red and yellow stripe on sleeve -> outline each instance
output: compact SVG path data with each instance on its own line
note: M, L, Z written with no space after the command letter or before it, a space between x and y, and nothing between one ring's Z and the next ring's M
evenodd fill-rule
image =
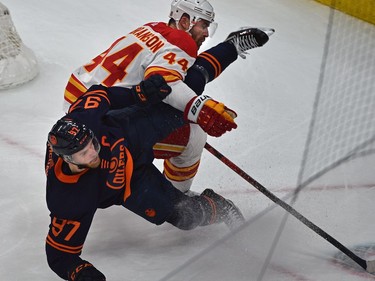
M64 94L64 99L70 104L74 103L77 99L87 91L87 88L72 74L67 84Z
M185 78L177 71L161 67L156 66L152 66L152 67L147 68L144 75L144 79L146 79L152 75L159 74L163 76L167 83L174 82L179 80L183 80Z

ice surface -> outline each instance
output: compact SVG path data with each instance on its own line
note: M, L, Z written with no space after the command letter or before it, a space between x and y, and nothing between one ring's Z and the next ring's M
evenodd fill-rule
M44 250L44 242L49 222L45 199L44 155L46 136L50 128L62 114L62 100L64 88L72 70L107 48L112 41L140 25L150 21L168 21L170 0L146 0L140 1L112 0L58 1L36 0L1 0L11 11L14 23L24 42L36 53L40 66L40 74L35 80L21 87L0 92L0 150L1 160L0 219L0 280L60 280L47 266ZM285 213L263 195L205 151L193 189L199 191L211 187L236 202L248 220L248 226L234 235L229 235L225 227L220 225L183 232L169 225L154 226L120 207L114 207L97 213L82 255L104 272L108 280L179 280L257 280L262 275L262 280L354 281L369 280L374 278L337 253L336 249L293 217L289 218L272 257L263 275L262 271L276 233ZM233 0L229 1L211 1L215 7L219 27L214 37L206 42L202 50L215 45L240 26L274 27L276 31L264 47L250 51L246 60L239 59L224 72L220 78L209 85L206 92L238 112L238 129L218 139L208 138L211 144L278 196L283 197L292 191L296 184L319 77L329 13L329 9L313 1L303 0ZM375 194L373 173L374 157L368 156L341 167L301 194L295 208L349 248L357 249L362 258L374 258L373 250L375 226L372 222Z

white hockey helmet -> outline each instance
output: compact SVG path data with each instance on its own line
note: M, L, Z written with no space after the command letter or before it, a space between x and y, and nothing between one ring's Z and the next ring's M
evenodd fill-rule
M214 20L215 15L214 10L211 4L206 0L173 0L171 4L171 9L169 17L173 19L178 22L184 13L188 14L190 17L190 29L198 20L205 20L210 23L209 36L212 37L216 30L217 24Z

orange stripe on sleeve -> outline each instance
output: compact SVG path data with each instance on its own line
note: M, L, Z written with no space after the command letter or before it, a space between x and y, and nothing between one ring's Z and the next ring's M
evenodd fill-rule
M87 92L82 96L90 95L94 94L94 93L101 97L103 97L108 103L109 104L110 104L110 100L109 100L107 92L103 90L95 90L93 91Z

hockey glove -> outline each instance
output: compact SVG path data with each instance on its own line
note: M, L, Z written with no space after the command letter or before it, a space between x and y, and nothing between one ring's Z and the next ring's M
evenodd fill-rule
M76 264L73 268L73 269L68 272L68 280L71 281L106 281L106 279L104 275L99 271L90 263L86 261L82 260L79 264Z
M171 90L170 86L167 84L162 76L157 74L151 76L147 79L143 81L138 85L132 87L132 92L136 100L142 104L143 103L155 104L160 102L170 94Z
M237 124L233 120L238 116L234 111L228 108L222 103L216 101L206 95L201 95L194 98L190 100L185 109L184 115L186 120L199 124L204 131L211 136L218 137L222 135L226 132L231 130L237 128Z

